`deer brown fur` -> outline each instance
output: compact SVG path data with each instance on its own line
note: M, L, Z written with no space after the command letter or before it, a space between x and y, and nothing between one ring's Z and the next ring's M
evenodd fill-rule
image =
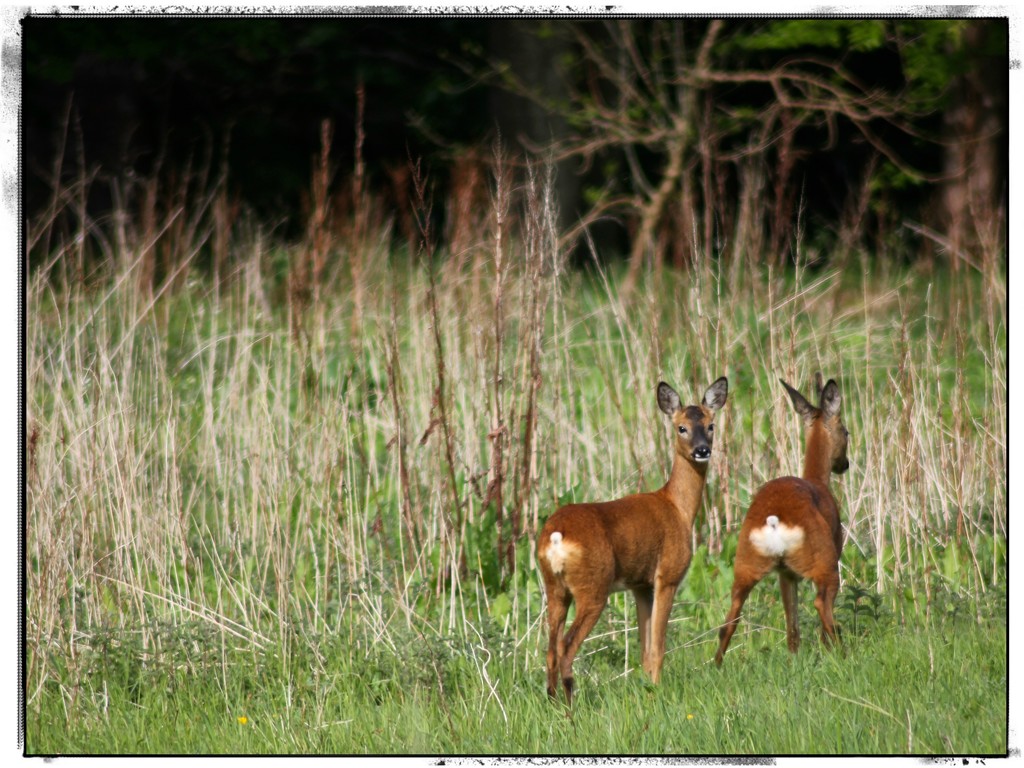
M741 609L754 586L773 570L777 571L786 619L787 642L790 652L796 652L799 644L796 597L799 580L810 579L816 586L815 606L821 620L823 641L832 645L837 639L832 607L840 585L838 565L843 546L843 537L837 503L829 487L831 473L843 474L850 466L846 454L849 434L840 417L841 397L838 386L832 379L822 387L820 373L816 378L819 406L813 406L796 390L782 382L807 429L803 478L783 477L769 481L755 495L741 528L735 559L731 606L724 625L720 628L720 641L715 660L719 666L739 621Z
M559 678L571 706L574 684L572 665L580 646L595 625L613 591L631 590L636 600L642 664L654 683L658 683L665 649L665 635L675 593L690 564L693 521L701 501L713 438L713 414L726 403L728 384L723 376L707 389L701 405L683 406L677 393L663 381L658 387L657 398L660 409L671 418L675 432L673 468L665 486L654 492L637 494L609 502L572 504L561 507L546 521L538 540L538 561L542 572L548 604L549 644L547 655L547 691L555 698ZM575 600L577 613L569 631L564 631L568 608Z

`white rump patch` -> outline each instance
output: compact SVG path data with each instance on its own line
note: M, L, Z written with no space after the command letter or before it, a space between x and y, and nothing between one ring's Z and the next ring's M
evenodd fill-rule
M767 518L764 526L751 532L750 537L751 544L763 555L769 557L781 557L797 549L802 545L804 538L804 530L798 526L789 526L781 524L777 516L772 515Z
M551 534L549 538L549 545L546 550L545 555L554 573L558 574L563 571L568 554L574 548L572 544L563 541L563 537L561 533L556 531Z

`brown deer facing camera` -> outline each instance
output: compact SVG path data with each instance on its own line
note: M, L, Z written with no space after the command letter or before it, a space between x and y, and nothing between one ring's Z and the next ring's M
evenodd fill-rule
M560 677L570 706L574 687L572 664L580 646L595 625L613 591L631 590L636 600L642 664L654 683L658 683L665 649L665 635L675 593L690 564L693 522L701 501L713 439L715 413L727 402L728 379L722 376L707 389L701 405L683 406L677 393L665 382L658 384L657 399L660 409L671 418L675 432L673 468L665 486L654 492L637 494L609 502L572 504L561 507L545 522L538 541L538 556L548 604L549 644L547 655L547 691L554 698ZM568 607L575 600L577 613L569 630L564 632Z
M838 386L833 379L822 387L820 373L815 377L819 406L813 406L797 391L782 381L807 430L803 478L783 477L769 481L756 493L741 528L735 559L731 606L724 625L720 629L720 641L715 660L720 665L739 620L741 609L752 588L771 571L777 571L785 614L788 649L797 652L800 641L796 603L798 582L805 578L813 581L817 589L815 605L821 620L823 641L830 646L837 641L832 607L840 584L838 565L843 546L843 537L837 504L829 488L830 473L843 474L850 466L846 454L849 434L840 417L841 397Z

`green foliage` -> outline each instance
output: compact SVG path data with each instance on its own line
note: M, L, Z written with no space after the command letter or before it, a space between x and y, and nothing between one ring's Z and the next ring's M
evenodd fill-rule
M884 20L864 20L859 22L851 22L846 29L849 47L854 51L863 52L875 50L882 47L886 43L887 32Z
M495 534L496 530L497 512L494 504L490 504L485 510L483 514L474 525L468 527L465 543L467 561L488 590L497 590L501 585L501 571L497 551Z
M783 50L810 47L839 48L845 44L847 32L851 25L872 24L876 22L850 22L827 19L792 19L786 20L772 21L758 28L755 32L737 38L736 43L738 47L750 50Z
M924 181L919 175L907 173L887 160L880 162L877 169L869 181L870 188L875 192L887 191L896 192L923 185ZM875 197L873 205L879 207L887 205L886 198Z
M731 591L733 578L732 573L732 563L735 555L736 537L730 536L728 545L719 553L713 555L706 546L698 547L694 552L687 576L680 588L678 597L683 600L698 602L702 601L717 605L726 604Z
M858 635L858 622L862 633L868 633L870 629L865 620L869 619L876 625L883 611L883 596L874 591L855 584L845 584L841 598L835 605L835 617L840 626L844 628L843 639L848 639L851 635Z
M843 56L888 50L897 55L901 69L899 80L893 81L890 87L900 88L901 80L907 87L902 97L907 116L936 109L945 95L954 77L965 72L980 52L968 49L964 42L964 32L969 20L924 19L902 20L865 19L859 20L807 19L773 21L759 27L754 32L736 37L735 44L740 49L754 51L795 51L805 48L824 48L842 52Z
M968 20L919 20L915 23L897 22L898 33L907 43L901 49L904 70L914 107L935 98L941 98L946 92L953 77L966 71L969 61L978 53L965 48L963 33Z

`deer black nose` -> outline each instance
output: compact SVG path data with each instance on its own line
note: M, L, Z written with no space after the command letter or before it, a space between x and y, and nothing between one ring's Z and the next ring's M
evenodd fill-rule
M694 460L702 462L706 461L710 458L711 450L709 446L701 446L694 449L692 455Z

